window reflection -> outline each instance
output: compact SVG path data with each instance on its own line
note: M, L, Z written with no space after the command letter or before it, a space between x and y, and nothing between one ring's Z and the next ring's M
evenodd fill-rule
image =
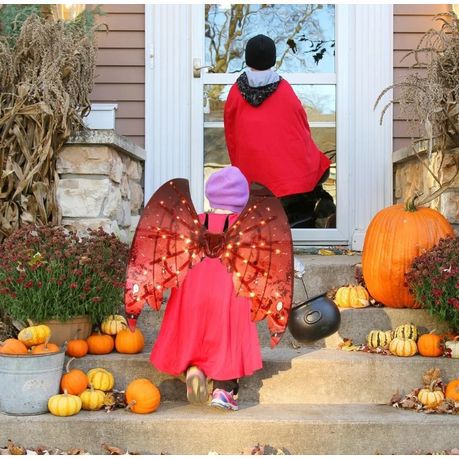
M244 50L245 44L249 38L260 33L270 36L276 42L277 54L277 60L276 67L282 72L334 73L334 55L335 43L334 22L335 10L334 5L314 4L301 4L297 5L279 4L252 4L212 5L206 4L205 9L205 35L206 65L211 65L213 73L233 73L242 71L244 67Z

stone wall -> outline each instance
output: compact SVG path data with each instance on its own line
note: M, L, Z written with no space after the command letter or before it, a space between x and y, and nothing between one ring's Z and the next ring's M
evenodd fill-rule
M80 231L101 226L107 232L114 233L127 243L131 240L139 219L139 215L143 202L143 192L142 185L145 154L144 150L110 130L92 130L72 137L58 154L57 161L57 170L59 177L57 196L62 218L62 225L71 226Z
M438 187L433 177L413 153L411 148L405 148L395 152L393 156L394 164L394 201L397 203L405 201L407 198L416 192L422 192L424 197L430 194ZM451 188L432 201L429 206L441 212L455 227L457 234L459 229L459 174L453 182ZM454 153L447 154L441 163L441 157L434 153L429 160L425 152L420 152L420 156L426 161L430 168L438 177L442 183L451 180L455 172L455 167L453 155L459 153L457 148Z

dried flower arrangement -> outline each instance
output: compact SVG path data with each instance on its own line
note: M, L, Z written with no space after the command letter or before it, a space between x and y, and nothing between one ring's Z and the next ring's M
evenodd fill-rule
M438 14L434 19L442 24L439 29L432 28L423 35L416 48L405 55L403 59L411 56L415 62L409 69L425 72L410 73L404 80L385 89L378 98L375 104L375 108L388 91L396 87L400 93L382 109L381 122L387 109L394 103L399 103L401 112L410 123L415 137L412 143L412 148L414 153L433 178L437 189L418 201L419 205L427 204L439 196L453 185L459 172L459 20L454 12ZM440 179L440 171L448 160L448 174ZM437 155L436 171L429 162L433 154ZM421 153L427 153L427 159L423 157ZM420 128L423 133L419 133Z

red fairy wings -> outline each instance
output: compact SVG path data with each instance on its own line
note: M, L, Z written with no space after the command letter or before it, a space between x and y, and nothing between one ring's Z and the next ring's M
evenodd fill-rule
M281 203L267 188L256 184L252 185L249 201L237 220L225 233L210 233L200 222L191 200L188 181L184 179L173 179L160 187L147 204L138 225L131 248L125 291L125 309L130 325L134 324L145 303L156 309L160 309L164 291L172 287L179 287L189 269L205 256L218 257L232 274L236 294L250 298L252 302L252 320L257 321L267 317L272 348L278 343L286 327L292 301L293 281L293 262L291 232Z

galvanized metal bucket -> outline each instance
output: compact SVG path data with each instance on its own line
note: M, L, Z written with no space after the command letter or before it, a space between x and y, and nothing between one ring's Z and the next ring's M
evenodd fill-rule
M57 353L29 355L0 355L0 411L13 415L34 415L48 412L48 398L59 393L60 380L62 375L65 355L64 350Z

